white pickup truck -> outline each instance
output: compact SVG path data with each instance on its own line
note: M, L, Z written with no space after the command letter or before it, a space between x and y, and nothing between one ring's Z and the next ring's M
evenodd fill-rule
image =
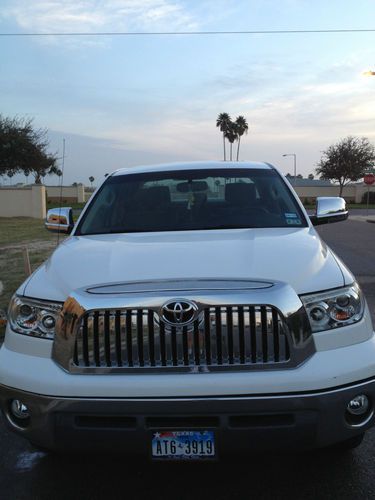
M0 395L2 410L9 427L39 447L52 450L80 450L101 449L148 456L154 459L216 459L225 454L250 453L261 450L323 447L340 444L342 449L357 446L374 420L375 388L375 337L366 301L351 272L317 235L314 225L347 219L345 201L340 198L317 198L316 214L309 217L287 180L268 163L202 162L121 169L108 176L92 197L74 226L71 208L48 211L46 228L71 234L19 288L10 303L5 341L0 351Z

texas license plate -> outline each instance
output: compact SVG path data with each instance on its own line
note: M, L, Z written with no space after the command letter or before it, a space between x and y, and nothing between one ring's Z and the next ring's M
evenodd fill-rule
M206 459L211 459L215 458L215 437L213 431L169 431L165 432L154 432L152 439L152 458L157 459L172 459L183 460Z

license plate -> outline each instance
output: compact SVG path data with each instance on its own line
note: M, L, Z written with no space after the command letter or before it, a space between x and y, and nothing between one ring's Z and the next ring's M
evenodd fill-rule
M206 459L211 459L215 458L215 437L213 431L169 431L165 432L154 432L152 440L152 457L155 459L172 459L183 460Z

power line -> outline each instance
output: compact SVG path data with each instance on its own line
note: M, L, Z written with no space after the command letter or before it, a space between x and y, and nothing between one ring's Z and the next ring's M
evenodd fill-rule
M354 29L312 29L308 30L304 29L298 30L255 30L233 31L200 31L156 32L62 32L38 33L34 32L22 33L0 33L0 37L44 37L55 36L59 37L76 36L80 37L93 36L183 36L191 35L198 36L233 35L250 35L297 34L327 34L350 33L374 33L375 29L358 29L352 28Z

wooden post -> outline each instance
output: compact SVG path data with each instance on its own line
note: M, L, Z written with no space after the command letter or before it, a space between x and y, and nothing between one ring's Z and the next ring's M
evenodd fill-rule
M26 246L23 249L24 267L25 273L27 276L31 275L32 272L31 267L28 249Z

